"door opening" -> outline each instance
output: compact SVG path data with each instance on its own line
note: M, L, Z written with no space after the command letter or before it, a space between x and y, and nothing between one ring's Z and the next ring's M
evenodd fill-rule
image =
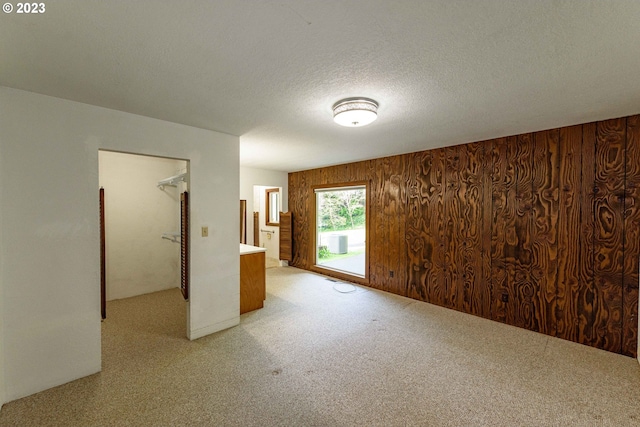
M315 188L315 265L320 268L327 269L361 278L367 277L367 188L366 184L346 184L324 188Z
M280 212L282 208L282 187L259 185L254 185L254 246L265 248L266 250L265 258L266 268L272 268L281 266L279 259L280 250L279 246L280 236Z
M137 306L130 301L135 298L142 298L144 309L140 311L140 321L130 326L145 328L152 324L156 327L165 326L186 338L188 327L188 306L183 301L188 298L189 271L188 196L188 161L99 150L101 249L101 310L103 319L108 316L103 325L103 333L118 323L118 314Z

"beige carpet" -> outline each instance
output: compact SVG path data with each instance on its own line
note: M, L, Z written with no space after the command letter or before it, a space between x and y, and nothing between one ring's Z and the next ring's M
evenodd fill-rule
M185 339L184 307L178 291L168 291L109 303L109 317L103 325L103 372L5 405L0 414L0 426L444 426L640 426L640 368L636 360L366 288L337 284L320 276L287 267L267 270L268 294L264 309L242 315L241 326L192 342Z

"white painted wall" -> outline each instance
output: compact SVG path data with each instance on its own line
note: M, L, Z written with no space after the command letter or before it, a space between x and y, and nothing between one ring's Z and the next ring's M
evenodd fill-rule
M162 190L156 186L158 181L186 171L186 161L113 152L99 151L99 183L105 190L106 258L106 290L107 300L119 299L174 288L180 286L180 244L161 238L163 232L180 232L180 192L176 186L165 186Z
M272 188L278 187L282 188L281 196L282 210L284 212L288 211L288 173L286 172L269 170L254 168L240 167L240 199L247 200L247 243L254 246L253 237L253 212L259 210L259 207L254 200L254 186L257 185Z
M191 300L187 305L189 338L194 339L239 323L239 231L238 216L239 184L239 141L237 137L4 87L0 87L0 179L2 190L0 202L2 239L0 244L3 327L4 366L6 389L5 400L12 400L97 372L101 369L99 271L98 149L102 149L189 160L191 205ZM201 238L199 231L202 225L209 225L209 237Z

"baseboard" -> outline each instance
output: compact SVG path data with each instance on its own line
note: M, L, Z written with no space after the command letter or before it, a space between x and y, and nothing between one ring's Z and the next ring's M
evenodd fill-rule
M188 338L191 340L195 340L222 330L230 328L238 325L240 320L240 316L202 328L190 332Z

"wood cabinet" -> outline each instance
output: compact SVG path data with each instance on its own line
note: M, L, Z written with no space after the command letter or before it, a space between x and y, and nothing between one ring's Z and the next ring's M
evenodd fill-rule
M266 281L265 258L265 252L264 248L259 248L246 245L241 245L240 264L240 314L255 310L263 307L266 296Z

